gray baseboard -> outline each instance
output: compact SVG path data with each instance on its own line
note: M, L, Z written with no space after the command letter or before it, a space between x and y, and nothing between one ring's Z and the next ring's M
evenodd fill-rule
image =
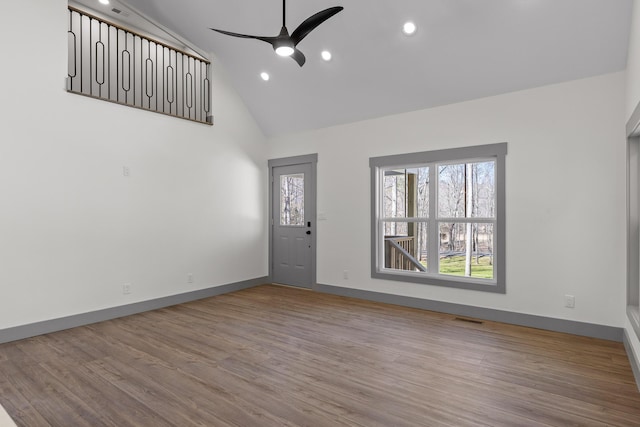
M67 329L113 319L201 299L245 289L268 283L267 276L253 279L170 296L140 302L86 313L29 324L0 330L0 344Z
M445 302L403 296L355 289L322 284L316 284L313 289L320 292L372 301L392 304L468 317L517 325L546 330L604 339L619 342L623 340L623 328L546 317L492 309Z
M626 352L631 366L638 389L640 392L640 366L638 365L639 361L635 352L629 340L628 332L625 328L623 336L623 341Z

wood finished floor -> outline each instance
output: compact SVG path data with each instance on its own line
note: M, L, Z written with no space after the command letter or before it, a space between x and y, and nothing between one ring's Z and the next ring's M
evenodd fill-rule
M0 401L19 426L120 426L313 426L573 426L640 426L640 398L623 345L613 342L488 322L477 324L456 320L454 316L328 295L279 286L268 285L213 298L7 344L0 345Z

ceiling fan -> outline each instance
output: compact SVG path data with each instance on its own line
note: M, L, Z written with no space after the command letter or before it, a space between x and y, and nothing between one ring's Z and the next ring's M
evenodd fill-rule
M290 56L302 67L306 61L304 54L299 50L296 47L308 34L322 23L334 15L343 10L343 7L332 7L319 12L311 16L301 23L290 35L286 27L286 0L283 0L283 25L279 35L272 37L247 35L211 28L211 30L227 35L243 38L257 39L271 44L276 53L281 56Z

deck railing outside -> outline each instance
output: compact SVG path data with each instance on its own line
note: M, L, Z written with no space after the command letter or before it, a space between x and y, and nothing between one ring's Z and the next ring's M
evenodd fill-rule
M414 237L410 236L385 236L385 268L395 269L399 270L418 271L426 272L427 270L421 262L416 258Z

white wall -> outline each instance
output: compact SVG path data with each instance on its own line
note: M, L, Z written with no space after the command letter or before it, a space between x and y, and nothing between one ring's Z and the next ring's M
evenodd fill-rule
M634 0L633 5L632 21L628 57L627 62L626 109L625 122L628 120L636 107L640 102L640 1ZM625 328L630 338L630 344L634 349L636 356L640 357L640 342L629 320L625 322ZM640 360L636 360L636 364L640 366Z
M624 326L625 234L624 121L640 98L640 34L634 29L629 62L627 109L625 116L625 74L618 73L432 109L271 139L267 153L262 134L224 75L224 71L214 62L214 128L65 93L67 0L32 0L7 3L0 17L0 34L7 40L20 33L20 42L5 44L5 57L22 66L0 66L0 78L5 84L0 110L0 329L267 275L265 159L318 152L318 209L329 218L318 224L318 281L322 283L615 326ZM370 279L369 156L508 141L507 165L507 295L500 295ZM563 294L576 295L576 309L563 308ZM124 297L121 286L129 281L134 293ZM194 273L195 284L186 284L186 273ZM132 169L130 178L121 176L124 165ZM23 32L24 25L23 16L35 32ZM344 268L350 271L349 281L342 278ZM221 200L233 207L223 210ZM635 7L634 24L640 21Z
M631 31L629 43L629 49L627 61L627 79L626 114L625 119L629 118L640 101L640 1L634 0L633 5Z
M269 139L269 157L274 158L318 152L318 212L326 212L327 220L318 223L318 283L512 311L620 327L624 325L625 277L625 182L624 113L625 73L607 75L431 109ZM500 142L508 141L507 170L507 295L370 279L370 196L368 157ZM576 295L576 309L564 308L564 294ZM341 278L344 269L349 270L349 280Z
M3 83L0 120L0 329L265 276L267 272L265 201L266 153L264 137L216 62L213 66L213 111L216 124L212 127L70 94L65 91L67 48L67 0L31 0L7 3L0 17L0 33L5 42L0 78ZM122 284L131 282L132 294L122 295ZM123 177L123 166L130 167L130 178ZM187 284L187 273L194 274L195 283Z

